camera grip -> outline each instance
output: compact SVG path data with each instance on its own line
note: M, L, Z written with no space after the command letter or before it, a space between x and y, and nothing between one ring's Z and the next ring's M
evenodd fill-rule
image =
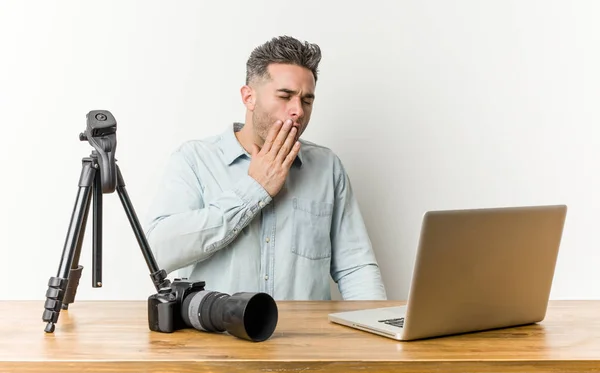
M148 321L150 330L165 333L171 333L175 331L175 315L176 301L166 301L151 296L148 300Z

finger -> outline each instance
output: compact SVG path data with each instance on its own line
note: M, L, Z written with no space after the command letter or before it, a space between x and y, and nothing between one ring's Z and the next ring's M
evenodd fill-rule
M279 131L278 135L277 136L273 142L269 151L270 152L274 155L276 156L288 135L289 132L292 126L292 122L288 118L285 122Z
M298 153L300 149L300 142L296 141L292 149L288 154L282 164L287 168L290 168Z
M278 134L283 123L281 120L277 120L271 127L268 133L263 146L262 149L265 153L269 151L277 135Z
M296 136L297 130L294 126L290 131L284 143L280 149L278 153L276 158L279 162L283 162L291 150L296 140Z

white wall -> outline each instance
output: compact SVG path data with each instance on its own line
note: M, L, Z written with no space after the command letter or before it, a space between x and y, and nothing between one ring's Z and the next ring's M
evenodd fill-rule
M305 137L334 149L346 164L365 217L391 299L406 299L422 215L426 210L566 202L570 208L551 297L600 299L599 209L600 179L600 100L600 1L308 1L298 2L264 1L211 2L199 1L0 1L0 153L0 200L1 274L0 299L45 299L48 277L56 275L79 178L81 161L93 148L77 139L85 124L85 114L92 109L109 109L118 120L117 157L137 213L143 218L169 153L184 140L212 135L244 115L238 91L244 80L246 59L253 47L276 35L287 34L321 44L324 54L313 117ZM147 268L116 194L104 196L104 288L91 288L91 229L80 259L85 268L76 299L144 299L154 291Z

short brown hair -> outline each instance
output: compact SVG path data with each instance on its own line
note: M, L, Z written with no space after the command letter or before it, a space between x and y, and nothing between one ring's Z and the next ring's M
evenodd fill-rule
M310 70L313 74L316 83L317 80L318 66L321 59L321 52L320 48L317 44L299 41L298 39L288 36L275 37L263 44L255 48L252 52L246 64L246 85L257 78L268 78L268 66L272 63L281 63L292 64L304 67Z

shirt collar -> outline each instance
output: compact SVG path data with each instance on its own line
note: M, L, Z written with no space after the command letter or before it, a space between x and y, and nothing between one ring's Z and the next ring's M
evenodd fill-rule
M251 158L249 153L242 147L234 133L238 131L243 127L243 123L234 122L232 126L227 129L222 135L221 148L226 161L228 166L230 165L241 156L245 156L249 159ZM301 167L302 163L302 148L301 148L293 164L298 167Z

